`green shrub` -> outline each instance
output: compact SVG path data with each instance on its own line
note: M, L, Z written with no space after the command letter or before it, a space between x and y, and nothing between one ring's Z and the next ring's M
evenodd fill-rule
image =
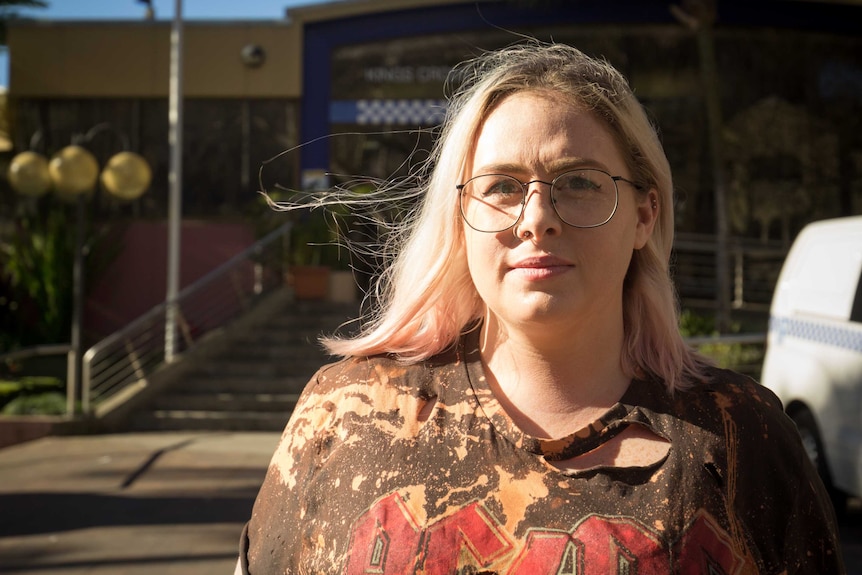
M66 398L63 394L56 392L49 392L32 395L22 395L14 399L5 406L1 412L5 415L62 415L66 413Z
M698 351L703 355L709 358L719 367L736 370L758 378L764 354L764 346L760 344L726 343L706 343L698 346ZM714 319L710 316L700 315L690 310L683 310L680 316L680 332L684 337L719 336L714 327ZM733 325L731 332L739 333L740 325Z
M21 393L22 387L21 383L17 381L0 380L0 409L14 399Z
M0 408L3 408L3 413L7 413L4 408L19 400L23 401L27 398L51 394L65 397L65 383L56 377L46 376L26 376L15 380L0 380ZM65 410L65 398L63 401L63 413ZM53 410L45 414L54 414Z
M688 309L681 311L679 323L680 325L680 332L683 337L706 336L716 334L713 317L698 314Z
M21 382L4 380L0 380L0 398L5 396L17 394L22 389Z
M738 370L751 374L756 371L759 371L758 367L762 362L764 353L763 346L754 344L748 344L736 343L732 344L718 343L702 345L699 350L702 354L713 359L719 367Z
M36 392L38 393L50 391L65 391L65 384L58 378L51 376L25 376L18 379L22 387L25 392Z

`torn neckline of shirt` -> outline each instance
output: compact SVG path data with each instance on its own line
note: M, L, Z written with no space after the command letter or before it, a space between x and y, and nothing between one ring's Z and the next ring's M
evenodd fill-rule
M564 461L592 451L613 438L632 424L643 425L660 437L665 437L650 421L632 399L643 390L639 389L648 383L637 379L633 380L620 400L593 422L563 437L551 439L532 436L521 430L514 422L497 399L490 387L480 357L478 343L478 329L465 335L462 341L463 358L469 381L480 408L491 423L499 432L517 447L531 453L542 456L549 462Z

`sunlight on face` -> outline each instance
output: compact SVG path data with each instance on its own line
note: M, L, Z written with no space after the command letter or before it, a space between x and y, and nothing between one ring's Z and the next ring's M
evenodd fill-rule
M610 221L599 227L587 229L574 228L562 222L551 205L549 185L534 182L529 187L524 213L515 228L496 233L477 232L465 224L465 238L469 269L478 293L487 305L492 318L511 329L573 329L587 321L621 322L623 281L634 249L642 248L652 228L644 219L646 198L639 198L631 184L619 182L619 207ZM597 168L615 176L630 178L625 162L611 134L595 117L559 97L545 93L523 92L508 96L492 111L481 128L465 180L483 174L505 174L524 182L538 179L547 182L572 169Z

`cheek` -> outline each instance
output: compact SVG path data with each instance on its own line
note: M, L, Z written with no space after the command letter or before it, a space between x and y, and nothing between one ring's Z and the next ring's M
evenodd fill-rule
M608 268L609 275L619 278L621 282L628 271L632 257L634 248L634 231L627 227L619 230L616 238L604 243L605 253L603 254Z
M468 229L464 233L465 245L465 250L468 267L475 284L478 275L481 274L482 263L484 258L483 254L485 251L482 245L481 238L476 236L476 232Z
M628 263L631 257L634 235L633 230L625 226L615 226L611 227L606 225L599 228L588 230L589 234L581 234L575 248L580 261L591 269L605 270L603 275L617 275L624 274L628 267Z
M465 243L465 250L468 267L474 284L478 287L491 281L496 281L504 247L497 237L493 234L488 234L469 229L464 233Z

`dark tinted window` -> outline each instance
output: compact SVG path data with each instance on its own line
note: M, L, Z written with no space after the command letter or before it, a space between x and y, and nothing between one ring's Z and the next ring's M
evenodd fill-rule
M860 271L860 276L856 286L856 293L851 311L850 320L853 321L862 323L862 271Z

